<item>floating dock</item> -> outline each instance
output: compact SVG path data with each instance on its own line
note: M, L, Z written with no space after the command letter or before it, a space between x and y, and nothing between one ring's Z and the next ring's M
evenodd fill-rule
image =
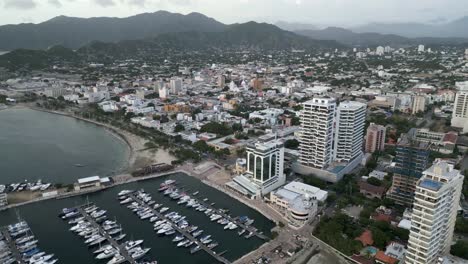
M85 205L85 206L81 206L76 208L85 219L87 221L91 223L93 227L98 229L100 234L104 236L109 243L116 248L120 250L119 254L123 256L128 263L135 264L137 263L129 254L125 247L121 245L104 230L101 225L98 224L93 217L92 217L82 208L84 207L88 205Z
M7 243L10 250L15 260L20 264L26 264L17 248L15 243L13 239L11 238L10 234L6 228L5 228L0 231L5 239L6 244Z
M173 228L183 235L188 239L193 242L206 252L212 256L214 258L221 263L229 264L231 262L222 256L222 254L218 254L214 251L209 248L204 244L199 241L188 232L183 229L182 229L174 222L163 214L156 210L152 207L148 205L143 201L137 197L136 197L134 193L127 195L129 197L134 201L138 203L141 206L150 209L152 213L160 218L165 220L172 225ZM224 254L225 252L222 253Z

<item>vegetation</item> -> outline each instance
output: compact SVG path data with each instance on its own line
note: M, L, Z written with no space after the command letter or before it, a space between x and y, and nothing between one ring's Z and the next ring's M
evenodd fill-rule
M286 141L285 142L285 148L294 149L298 149L299 145L299 141L295 139L290 139Z
M455 245L452 246L451 249L450 253L455 256L463 258L468 260L468 241L466 240L458 240Z
M362 247L360 242L355 240L354 238L359 236L363 230L352 218L344 214L339 214L331 218L326 217L320 222L315 230L314 235L333 247L347 255L351 255L360 251Z
M215 122L211 122L202 126L200 130L201 132L205 132L212 133L218 135L226 136L232 134L233 132L232 128L227 125L228 124Z

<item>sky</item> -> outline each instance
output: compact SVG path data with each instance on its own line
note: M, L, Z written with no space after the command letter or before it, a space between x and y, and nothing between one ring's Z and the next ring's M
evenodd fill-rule
M24 23L39 23L60 15L79 17L94 17L98 16L125 17L141 13L163 10L186 14L192 12L198 12L214 18L224 23L246 22L251 20L273 23L280 20L291 22L309 23L321 26L351 26L374 22L408 22L439 23L453 20L468 15L468 5L465 0L0 0L0 25Z

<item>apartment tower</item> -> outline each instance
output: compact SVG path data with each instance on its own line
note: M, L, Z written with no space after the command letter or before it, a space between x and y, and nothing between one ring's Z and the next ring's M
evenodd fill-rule
M341 102L337 108L336 123L336 127L334 147L334 160L338 162L346 162L348 163L352 161L356 158L362 155L364 130L366 115L366 104L353 101Z
M365 152L368 153L372 153L376 151L382 151L384 150L385 142L386 130L384 126L371 123L367 129L365 147Z
M420 142L413 139L410 136L403 134L398 142L396 147L395 166L393 170L394 173L392 186L388 192L387 197L393 200L398 204L411 206L412 205L417 182L421 177L423 171L428 167L429 151L429 144L425 142Z
M463 184L464 176L450 164L442 161L436 163L424 172L422 178L417 182L412 214L411 227L405 261L406 264L434 264L439 263L439 258L449 254L452 241L459 203Z
M324 169L333 161L333 148L334 126L336 108L336 103L335 99L329 98L315 98L311 100L303 103L303 109L300 116L301 122L300 139L299 137L300 147L299 146L300 154L299 163L304 166L320 169Z

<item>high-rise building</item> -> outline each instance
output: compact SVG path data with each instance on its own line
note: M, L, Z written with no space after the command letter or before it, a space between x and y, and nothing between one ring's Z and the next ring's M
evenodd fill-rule
M384 150L385 142L386 130L384 126L371 123L368 128L367 130L365 146L365 152L368 153L372 153L376 151L382 151Z
M362 155L363 143L364 130L366 115L366 104L349 100L348 102L341 102L337 109L335 131L334 154L334 160L340 162L349 162Z
M182 89L182 79L178 78L174 79L171 79L170 81L170 85L171 93L175 95L179 93Z
M334 123L336 108L336 103L335 99L329 98L313 98L315 99L303 103L303 109L300 116L301 122L300 139L299 137L300 147L300 154L299 163L305 166L321 169L325 168L333 161L333 149Z
M224 88L225 86L225 76L223 75L219 75L218 78L218 87L220 88Z
M421 177L423 171L427 168L429 156L429 144L425 142L421 142L414 140L407 135L402 135L396 147L396 155L394 160L395 164L393 171L394 173L392 186L388 192L387 197L393 200L398 204L407 205L411 205L413 201L416 184Z
M285 184L284 163L284 144L278 140L272 140L274 141L262 142L258 142L253 145L249 145L246 149L247 155L247 168L245 173L234 178L232 182L228 182L226 185L241 193L249 196L255 198L263 196Z
M425 51L425 46L423 45L419 45L418 48L418 52L422 53L423 52Z
M455 99L454 107L451 122L451 126L459 128L463 128L464 133L468 132L468 81L463 82L456 82L456 86L458 90Z
M450 252L458 208L463 184L464 176L450 164L442 161L436 163L424 172L422 178L417 182L411 222L411 228L405 260L405 264L433 264L440 263L439 259Z
M160 88L159 89L159 98L163 99L167 99L169 97L169 93L168 89L164 86Z
M412 114L416 114L420 112L424 112L425 110L425 106L426 100L425 96L419 95L417 95L413 97L412 108Z

